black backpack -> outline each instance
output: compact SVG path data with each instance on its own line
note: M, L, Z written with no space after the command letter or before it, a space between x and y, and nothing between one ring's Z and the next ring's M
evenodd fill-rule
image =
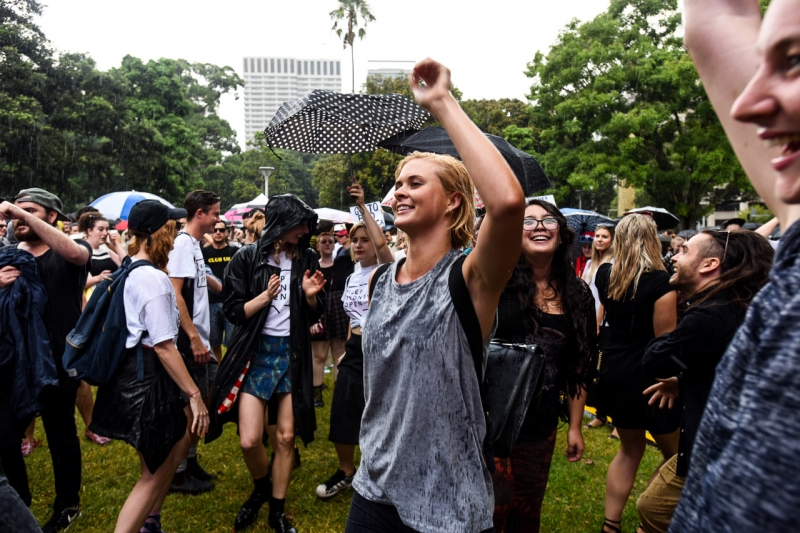
M67 345L62 359L64 367L70 377L87 381L90 385L98 385L108 383L130 351L125 345L128 333L124 302L124 289L127 278L131 271L142 266L155 267L151 262L142 260L131 262L127 257L121 267L107 279L98 284L74 328L67 337ZM144 372L141 343L135 347L138 359L138 381L144 380Z

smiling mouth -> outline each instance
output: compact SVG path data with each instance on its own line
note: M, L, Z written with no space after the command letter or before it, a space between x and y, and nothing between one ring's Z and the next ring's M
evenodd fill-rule
M399 206L396 211L399 215L399 213L408 211L413 209L413 207L407 206Z
M788 134L784 135L779 135L764 140L768 148L769 147L782 147L781 154L786 155L800 150L800 134Z
M539 235L540 236L535 236L530 239L531 241L536 242L546 242L550 240L550 237Z

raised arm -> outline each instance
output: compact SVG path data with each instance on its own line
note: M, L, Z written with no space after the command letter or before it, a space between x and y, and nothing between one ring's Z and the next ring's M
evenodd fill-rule
M778 155L778 149L767 149L757 135L757 128L754 124L739 122L732 117L731 108L757 70L759 58L756 44L761 23L761 15L757 0L685 0L685 43L716 112L738 158L755 189L787 228L787 222L795 219L798 208L787 205L778 198L775 189L776 176L770 160Z
M76 265L84 265L91 259L91 254L87 248L71 239L61 231L29 212L9 202L1 202L0 207L0 219L9 220L21 220L32 230L36 233L43 242L58 255L67 261Z
M368 235L372 242L375 249L380 264L390 263L394 262L394 256L387 244L382 229L366 207L363 189L360 184L356 183L348 186L348 190L356 205L361 212Z
M481 228L481 238L475 249L464 262L463 271L473 304L478 315L484 339L489 335L501 293L506 284L519 257L524 209L524 194L515 176L502 156L487 138L462 110L450 91L450 71L442 65L430 59L425 59L416 65L410 76L410 82L417 102L439 120L451 138L475 186L479 190L486 207L486 215Z

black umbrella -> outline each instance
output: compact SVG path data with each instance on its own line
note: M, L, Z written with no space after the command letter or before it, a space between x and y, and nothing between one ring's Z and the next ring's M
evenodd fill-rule
M280 107L264 132L269 146L309 153L328 153L351 154L376 150L378 142L402 131L420 128L429 117L429 113L407 98L398 94L382 95L346 94L323 90L315 90L300 98L286 102Z
M418 132L412 131L400 133L377 144L382 147L399 154L407 155L416 151L450 155L456 158L460 157L452 141L446 131L439 127L430 127ZM514 147L503 138L486 133L487 138L491 141L506 160L522 186L523 190L526 195L551 187L551 183L534 157Z
M648 206L647 207L637 208L628 210L625 214L631 214L636 213L650 216L656 224L659 231L675 228L679 224L680 219L663 208Z

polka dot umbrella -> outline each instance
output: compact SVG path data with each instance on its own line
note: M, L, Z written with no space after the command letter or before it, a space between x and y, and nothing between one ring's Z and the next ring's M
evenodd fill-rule
M300 98L286 102L279 109L265 131L268 146L309 153L351 154L376 150L379 142L409 129L418 130L429 117L429 113L407 98L399 94L381 95L347 94L324 90L315 90Z

